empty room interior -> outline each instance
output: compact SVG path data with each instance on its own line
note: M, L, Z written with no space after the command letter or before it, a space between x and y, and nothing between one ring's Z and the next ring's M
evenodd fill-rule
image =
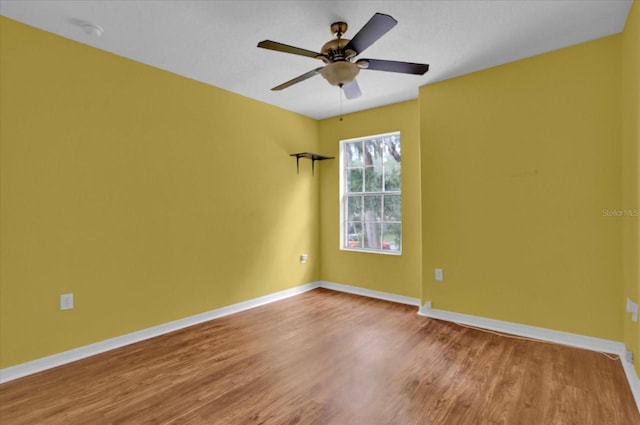
M565 424L640 425L640 226L640 1L587 1L14 1L0 0L0 422L4 424Z

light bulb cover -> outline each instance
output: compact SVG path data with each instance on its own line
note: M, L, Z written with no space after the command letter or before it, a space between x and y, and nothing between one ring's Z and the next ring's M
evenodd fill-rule
M318 72L332 85L341 87L353 81L360 71L360 67L354 63L346 61L336 61L338 62L329 63Z

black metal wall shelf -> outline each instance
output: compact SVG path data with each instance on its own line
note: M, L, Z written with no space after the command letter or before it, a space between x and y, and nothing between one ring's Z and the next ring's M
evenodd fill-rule
M297 171L299 175L299 158L306 158L312 160L312 176L314 173L314 169L315 161L333 159L336 157L314 153L307 152L298 153L290 154L290 156L296 157Z

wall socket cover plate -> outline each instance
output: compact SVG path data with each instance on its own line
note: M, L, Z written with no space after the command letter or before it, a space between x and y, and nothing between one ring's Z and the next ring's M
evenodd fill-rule
M637 323L638 319L638 304L630 300L632 299L627 298L626 307L626 312L628 313L632 313L632 321Z
M59 302L59 306L60 310L68 310L73 309L74 305L74 301L73 294L71 293L69 294L61 294L60 297Z
M440 268L436 268L435 271L435 280L438 281L443 281L443 270Z

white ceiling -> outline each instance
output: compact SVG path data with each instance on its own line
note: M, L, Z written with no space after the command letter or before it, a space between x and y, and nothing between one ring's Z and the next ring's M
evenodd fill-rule
M420 86L549 51L621 32L631 5L631 0L540 0L460 1L274 1L68 0L0 0L0 14L13 19L113 53L317 119L338 115L340 111L339 91L319 75L277 93L269 89L323 64L319 60L257 48L257 42L267 39L315 51L332 38L329 28L333 21L346 21L350 26L344 38L352 38L375 12L390 14L399 24L363 53L362 57L431 64L429 72L422 76L363 70L357 78L364 96L354 100L342 100L343 111L347 113L416 98ZM105 30L101 37L87 35L82 28L83 23L97 24Z

